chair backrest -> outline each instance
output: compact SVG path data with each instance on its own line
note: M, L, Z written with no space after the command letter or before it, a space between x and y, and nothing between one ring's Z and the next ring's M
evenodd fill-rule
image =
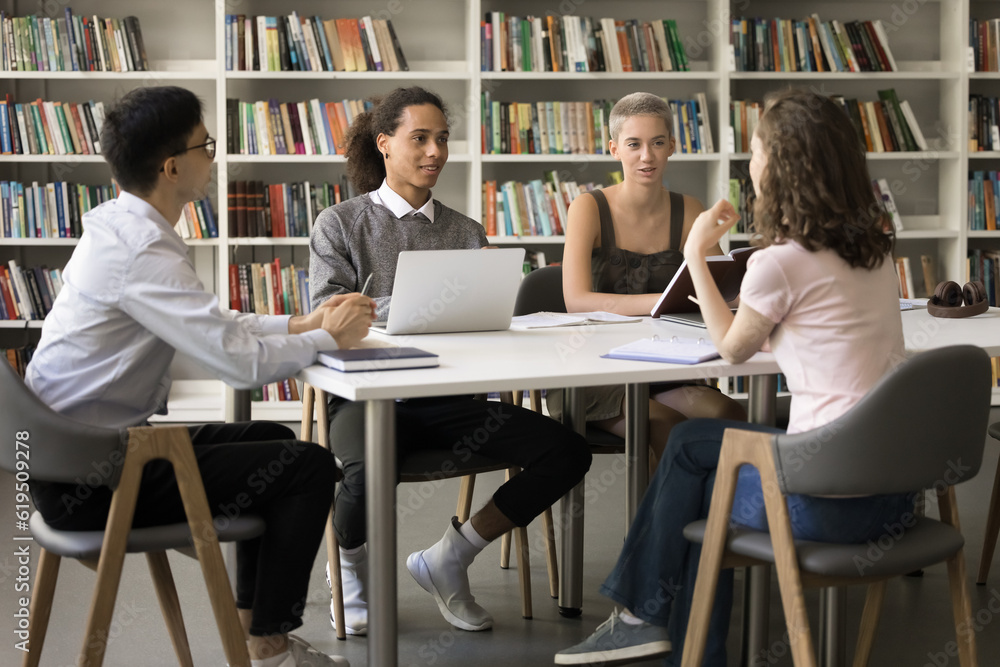
M899 493L960 483L977 475L981 464L990 409L991 374L989 357L984 350L973 346L954 346L925 352L913 357L882 379L860 402L840 418L820 428L799 434L775 436L774 443L779 481L784 492L814 495L869 495Z
M25 384L8 363L0 363L0 431L4 440L0 445L0 469L15 473L22 472L26 462L30 478L35 480L72 483L82 481L91 486L115 486L124 460L126 441L118 430L96 427L75 421L57 413L42 402Z
M514 308L514 317L538 312L567 312L563 296L561 266L556 265L543 267L532 271L523 278L519 288Z

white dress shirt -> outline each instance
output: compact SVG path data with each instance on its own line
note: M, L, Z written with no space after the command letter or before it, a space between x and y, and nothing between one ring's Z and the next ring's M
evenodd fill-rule
M418 209L414 209L405 199L389 187L385 178L377 190L369 192L370 199L375 203L386 207L398 218L402 218L408 215L419 213L424 215L432 224L435 218L433 197L430 193L425 204Z
M288 316L264 316L221 309L217 295L206 292L188 256L188 248L169 223L151 204L124 191L117 199L102 204L83 217L84 233L63 272L64 285L43 325L41 339L26 373L26 383L42 400L58 412L87 423L118 428L143 423L152 413L164 414L171 382L168 370L176 350L181 350L229 385L239 388L251 388L290 376L315 361L318 351L338 348L334 338L323 329L297 335L288 334Z

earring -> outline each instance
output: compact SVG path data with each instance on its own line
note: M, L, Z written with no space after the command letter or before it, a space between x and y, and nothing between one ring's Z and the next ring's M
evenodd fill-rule
M389 159L389 154L387 153L384 154L385 159Z

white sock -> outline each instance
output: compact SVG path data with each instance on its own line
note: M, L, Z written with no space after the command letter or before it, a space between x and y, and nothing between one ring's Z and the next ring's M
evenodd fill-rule
M340 548L340 552L341 560L346 562L349 564L354 564L361 560L363 560L366 555L365 545L363 543L361 546L351 549Z
M278 655L263 659L251 659L251 667L278 667L289 655L290 653L288 650Z
M619 614L619 619L623 622L630 625L640 625L646 622L630 613L627 609L623 609Z
M489 543L489 541L484 539L474 528L470 520L461 525L460 532L465 539L473 546L480 551L486 547Z

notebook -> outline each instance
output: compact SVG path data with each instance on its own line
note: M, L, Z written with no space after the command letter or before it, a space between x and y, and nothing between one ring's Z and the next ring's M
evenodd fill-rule
M578 326L587 326L601 324L628 323L641 322L641 318L625 316L603 311L572 313L561 313L541 311L536 313L513 317L511 325L511 329L527 329Z
M319 353L318 361L324 365L337 370L346 372L372 370L384 370L412 368L435 367L439 365L438 355L413 347L370 347L342 350L337 350Z
M496 249L428 250L399 252L388 319L385 323L373 323L372 328L388 334L418 334L505 330L509 328L522 273L525 251L522 247Z
M752 253L756 251L757 247L734 248L728 255L715 255L706 257L708 266L723 297L726 302L733 301L739 294L743 276L746 270L746 263ZM652 310L651 315L655 318L665 313L698 312L699 306L688 298L696 296L686 259L679 268Z
M651 338L645 338L614 348L601 357L607 358L682 364L694 364L720 357L720 355L712 342L701 338L697 339L677 337L665 338L661 339L655 336Z

